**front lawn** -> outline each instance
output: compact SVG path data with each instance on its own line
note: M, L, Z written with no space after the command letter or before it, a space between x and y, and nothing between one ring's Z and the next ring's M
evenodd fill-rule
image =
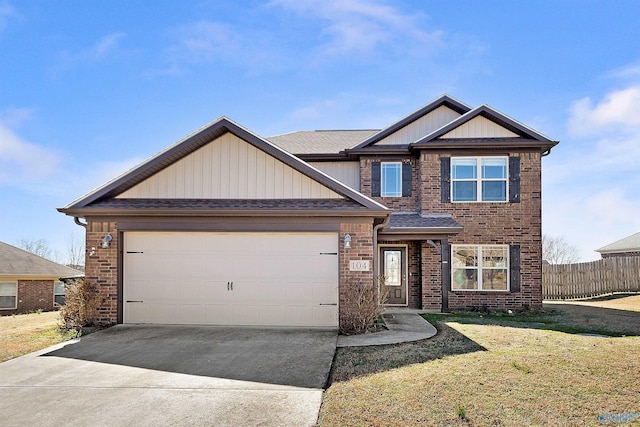
M377 347L343 348L338 350L331 376L331 384L325 394L319 420L320 426L462 425L467 426L602 425L600 418L628 414L640 424L640 393L640 312L619 310L623 302L617 301L615 309L580 305L578 314L571 305L546 305L546 313L534 315L425 315L440 331L434 338L414 343ZM581 335L594 332L597 336Z
M8 360L31 352L36 351L72 338L75 336L75 331L70 331L66 332L59 329L60 312L44 312L38 313L4 316L0 317L0 362Z

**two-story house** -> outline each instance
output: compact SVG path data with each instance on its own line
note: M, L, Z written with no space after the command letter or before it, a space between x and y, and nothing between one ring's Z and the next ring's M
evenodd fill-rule
M357 280L372 284L376 276L384 276L389 293L388 305L439 311L480 308L499 309L537 308L541 306L541 160L557 143L486 105L472 108L444 95L415 112L381 130L301 131L264 139L224 117L184 138L125 174L59 210L87 228L87 278L98 283L106 301L101 309L101 320L122 323L167 323L268 325L338 327L340 317L351 311L344 295Z

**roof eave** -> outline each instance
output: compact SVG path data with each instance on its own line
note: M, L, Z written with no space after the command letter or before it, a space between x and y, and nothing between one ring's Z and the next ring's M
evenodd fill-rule
M485 142L474 142L472 138L465 142L457 141L455 143L445 140L436 140L425 142L417 142L410 145L412 150L431 150L435 149L440 150L444 149L451 150L488 149L508 149L512 148L519 149L535 149L543 152L548 151L557 145L559 141L524 141L512 140Z
M385 218L390 215L392 211L388 209L372 209L364 207L360 209L280 209L276 210L264 209L151 209L129 208L125 209L107 208L94 208L58 209L58 211L70 216L85 218L90 217L101 217L105 216L114 217L231 217L253 217L257 216L270 217L283 217L293 215L315 217L374 217Z
M407 234L443 234L448 235L453 234L457 234L463 230L463 227L392 227L390 228L386 227L379 233L384 235Z

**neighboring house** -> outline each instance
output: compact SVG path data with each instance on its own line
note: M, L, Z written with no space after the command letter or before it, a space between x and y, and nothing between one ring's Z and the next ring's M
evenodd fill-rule
M64 304L65 293L64 284L58 279L62 278L83 276L81 272L59 264L8 244L0 242L0 315L17 314L38 311L36 310L51 311Z
M640 232L626 237L603 247L595 250L600 253L602 258L626 256L640 256Z
M347 305L345 295L356 281L372 283L377 275L385 276L391 306L440 311L480 308L499 309L537 308L541 306L541 159L558 143L485 105L472 108L450 97L444 96L382 130L304 131L264 139L224 117L193 133L125 174L59 210L87 227L86 277L98 283L106 299L100 320L122 323L185 323L338 327L339 319L354 308Z

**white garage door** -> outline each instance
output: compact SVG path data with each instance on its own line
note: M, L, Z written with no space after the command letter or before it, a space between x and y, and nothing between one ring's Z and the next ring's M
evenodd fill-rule
M302 326L338 327L338 233L215 233L193 232L125 232L124 237L124 272L123 277L124 323L137 323Z

